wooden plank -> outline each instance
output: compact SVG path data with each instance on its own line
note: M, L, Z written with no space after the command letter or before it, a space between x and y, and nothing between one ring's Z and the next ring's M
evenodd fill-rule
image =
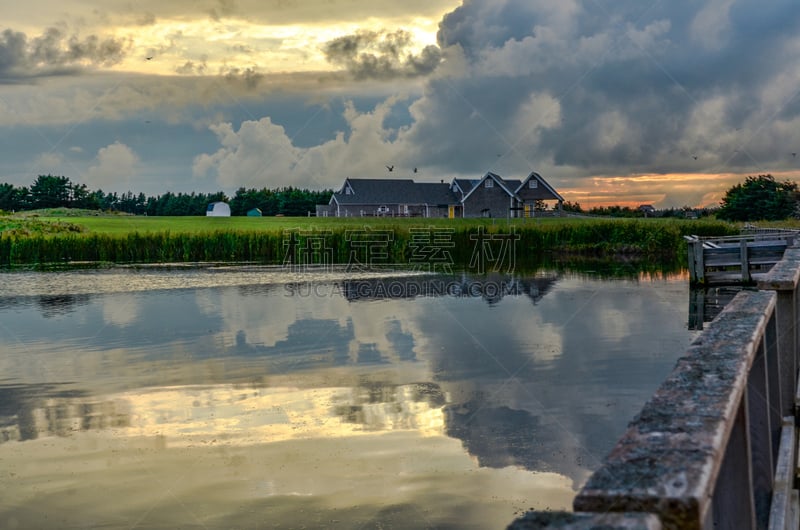
M794 418L789 415L783 419L779 453L775 469L774 490L770 512L769 530L783 530L787 528L792 528L796 530L798 526L791 526L790 522L795 518L793 506L793 486L794 482L797 441Z
M711 272L725 271L732 272L740 272L740 262L738 259L735 261L706 261L705 269L706 273ZM770 268L779 262L781 260L776 258L775 259L763 260L751 260L749 264L751 270L756 269ZM766 270L762 272L769 272Z
M747 401L748 435L751 469L751 482L756 528L762 529L768 526L773 482L772 437L772 431L770 421L770 404L768 398L770 394L767 378L767 364L765 340L762 339L749 373L747 385Z
M745 403L741 404L733 422L733 426L713 493L713 529L718 530L745 530L757 528L757 508L753 490L752 457L750 444L748 424L748 408Z
M789 370L782 370L782 360L779 349L778 332L778 315L774 312L772 317L768 320L764 337L764 342L767 372L768 397L772 446L772 464L776 463L778 455L782 426L782 417L793 414L793 406L791 402L791 391L787 394L783 393L782 380L782 373ZM778 304L780 304L780 295L778 295ZM779 312L781 305L776 305Z
M706 282L710 285L738 285L742 283L738 271L705 271ZM756 278L764 273L752 272L752 277Z

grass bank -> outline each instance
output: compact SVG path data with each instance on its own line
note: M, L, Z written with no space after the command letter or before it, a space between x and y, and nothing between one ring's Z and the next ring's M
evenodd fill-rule
M660 219L588 219L556 218L504 220L480 219L304 218L77 216L41 216L32 218L0 217L0 266L17 266L77 262L146 263L171 262L248 262L278 264L288 257L296 263L354 263L423 265L448 261L455 268L469 268L479 258L495 262L499 259L514 259L520 263L540 260L546 255L608 257L621 255L660 260L685 257L684 235L725 235L739 233L735 225L719 221Z

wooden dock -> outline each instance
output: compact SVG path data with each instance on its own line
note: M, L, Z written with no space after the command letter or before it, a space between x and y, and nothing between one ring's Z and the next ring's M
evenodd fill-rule
M690 345L673 370L629 425L625 433L577 494L571 512L530 511L510 524L508 530L585 530L601 528L625 530L796 530L800 529L800 506L798 446L798 422L800 407L800 248L787 248L781 260L759 279L757 289L742 289Z
M703 238L696 236L684 236L687 242L688 252L688 265L691 285L715 285L752 284L773 267L782 257L786 248L793 246L795 241L800 237L800 232L793 230L778 230L763 229L736 236Z

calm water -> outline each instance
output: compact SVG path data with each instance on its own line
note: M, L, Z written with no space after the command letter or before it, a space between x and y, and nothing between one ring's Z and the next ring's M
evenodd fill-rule
M289 273L267 268L223 268L215 269L113 269L105 272L0 273L0 528L502 528L527 508L569 509L575 492L668 372L696 332L687 330L688 286L685 278L605 280L561 273L540 273L532 277L388 276L379 274Z

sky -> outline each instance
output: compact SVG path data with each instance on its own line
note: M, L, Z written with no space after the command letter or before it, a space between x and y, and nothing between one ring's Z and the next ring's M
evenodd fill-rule
M30 0L4 6L0 34L0 182L29 186L39 174L63 175L92 189L121 193L210 192L221 190L232 196L237 188L339 188L345 178L413 178L419 182L483 177L489 170L505 178L522 179L536 170L568 200L589 207L611 204L669 207L717 205L727 189L749 176L770 173L780 180L796 180L800 174L800 15L794 0L770 0L277 0Z

